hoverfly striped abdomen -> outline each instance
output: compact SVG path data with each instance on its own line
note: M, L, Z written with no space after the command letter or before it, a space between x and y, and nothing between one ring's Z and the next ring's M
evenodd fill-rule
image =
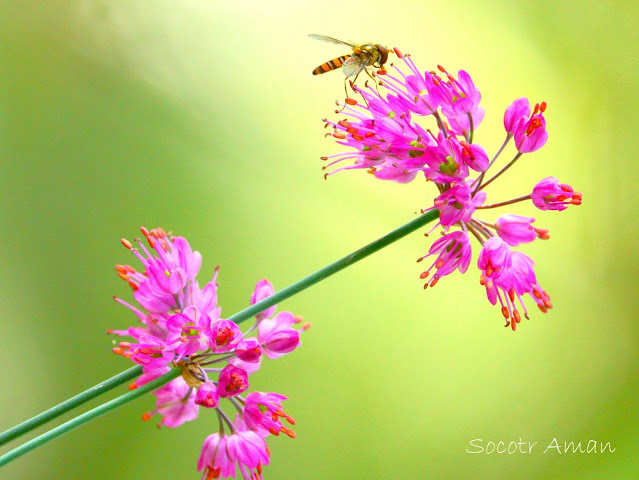
M336 58L324 63L313 70L313 75L317 75L321 74L340 68L343 64L351 55L345 55Z

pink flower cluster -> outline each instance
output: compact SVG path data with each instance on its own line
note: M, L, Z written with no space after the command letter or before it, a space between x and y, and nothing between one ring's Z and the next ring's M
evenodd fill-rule
M235 322L221 318L221 309L217 305L217 267L211 281L201 288L196 280L201 264L201 254L192 250L185 238L168 236L162 229L149 230L142 228L148 247L138 238L138 249L125 239L121 242L144 264L141 272L128 265L115 266L119 276L127 281L140 308L119 299L114 299L135 313L141 325L122 330L109 330L113 334L132 337L133 341L121 342L113 351L142 366L143 373L130 388L136 388L166 373L173 367L181 367L182 375L152 393L157 397L156 410L142 416L147 421L155 414L161 417L159 424L174 428L197 417L201 407L214 410L219 419L220 429L204 441L198 467L206 479L235 477L238 467L244 479L261 479L262 466L269 464L269 455L265 440L267 436L283 433L294 439L295 435L281 420L294 424L294 420L283 411L282 402L288 398L280 394L254 391L243 396L249 387L249 376L259 370L263 356L273 359L291 352L300 345L300 332L309 328L308 324L295 328L303 320L289 312L275 313L275 305L257 314L255 323L243 333ZM251 305L273 294L273 285L265 279L259 281L251 297ZM221 399L227 399L231 408L237 412L234 422L220 407ZM255 330L256 336L248 336Z
M443 234L417 262L433 256L432 265L420 275L421 280L429 278L424 287L433 286L443 277L457 270L464 274L470 265L472 254L470 234L482 244L477 263L480 272L480 283L485 287L488 299L494 305L499 301L506 324L514 330L521 319L518 304L529 318L522 297L528 293L544 313L552 307L549 296L538 284L531 257L510 248L535 240L548 238L548 231L533 226L534 218L510 214L501 216L493 223L478 218L477 211L530 200L539 210L564 210L567 206L581 204L581 194L552 176L539 181L528 195L488 205L484 189L514 165L521 156L538 150L544 146L548 138L545 119L546 103L542 102L532 108L527 98L516 99L504 113L505 142L491 160L482 145L474 142L474 134L484 118L485 111L480 105L481 95L468 73L462 70L455 76L438 65L438 71L421 72L410 57L395 49L395 53L403 62L402 69L394 64L392 72L378 71L378 85L361 88L353 85L353 90L364 98L364 104L350 98L346 99L340 112L348 117L335 122L324 120L333 130L332 136L349 150L322 159L332 161L325 166L325 178L341 170L363 169L376 178L403 183L415 180L418 175L435 184L438 194L431 205L421 211L439 210L439 221L427 235L440 226ZM514 140L516 152L513 159L502 169L486 180L486 174L510 141ZM432 117L433 128L424 128L415 119L420 117Z

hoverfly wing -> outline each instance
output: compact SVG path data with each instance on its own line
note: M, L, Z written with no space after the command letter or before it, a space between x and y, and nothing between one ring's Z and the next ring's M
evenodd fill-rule
M308 36L312 39L318 40L333 44L346 45L352 48L356 46L353 44L336 39L325 35L317 34L309 34Z
M362 58L356 55L355 55L348 58L344 63L342 69L343 72L346 77L355 76L359 75L368 65L371 57Z

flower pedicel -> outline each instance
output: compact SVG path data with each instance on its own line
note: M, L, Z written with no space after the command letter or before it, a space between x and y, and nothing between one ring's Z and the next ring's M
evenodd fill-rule
M159 425L174 428L197 417L201 408L213 409L219 420L219 430L205 439L198 465L205 479L235 477L238 468L244 479L262 479L262 466L269 464L269 452L265 441L267 436L283 433L294 439L295 433L281 422L294 425L294 420L283 411L282 402L288 398L277 393L253 392L241 395L249 389L249 376L260 368L262 354L272 359L290 353L300 345L300 333L311 325L305 324L298 330L293 327L301 323L301 318L288 312L275 313L275 306L257 314L255 323L244 333L234 322L220 318L221 311L217 304L217 267L211 281L201 289L196 279L201 265L201 254L192 251L186 239L165 234L162 229L149 230L141 228L149 247L138 240L139 249L126 239L121 242L143 263L144 269L140 272L128 265L115 266L119 276L128 282L141 309L119 299L114 299L135 313L141 325L122 330L109 330L113 334L132 337L134 341L121 343L112 350L142 366L143 373L130 388L136 388L168 372L173 365L182 368L182 375L153 392L157 399L155 411L142 415L145 421L157 415L161 418ZM274 293L273 286L265 279L259 281L251 298L252 305ZM234 421L219 407L224 399L238 412ZM256 329L256 336L247 336Z
M325 174L325 178L341 170L363 169L378 179L406 183L421 175L435 184L438 194L432 205L421 211L439 210L439 222L426 235L441 227L443 236L434 242L428 253L416 261L432 257L434 263L419 276L426 281L424 288L435 286L441 278L457 270L465 274L472 257L470 234L482 245L477 264L480 271L480 283L485 287L488 299L494 305L499 301L506 324L514 330L521 319L519 304L526 319L529 315L522 299L527 293L545 314L552 306L549 295L538 285L531 257L510 248L535 240L549 238L547 230L533 227L534 218L515 215L503 215L493 224L479 218L478 211L530 200L539 210L564 210L567 206L581 204L581 194L552 176L541 180L528 195L486 206L485 188L503 174L524 154L536 151L544 146L548 138L545 119L546 103L542 102L532 108L527 98L516 99L504 113L505 141L491 160L483 147L473 141L474 133L483 120L485 112L480 105L481 95L468 73L461 69L455 77L439 65L438 72L420 72L411 58L395 48L394 53L403 61L403 68L393 65L393 72L378 72L379 86L387 91L385 97L367 83L365 89L353 85L353 90L363 96L366 106L348 97L339 112L349 117L336 122L325 120L327 126L332 126L338 144L348 147L348 151L321 158L330 161L324 169L349 161L347 165L332 170ZM501 170L484 182L484 177L512 138L517 152L513 159ZM436 131L422 127L412 117L432 116Z

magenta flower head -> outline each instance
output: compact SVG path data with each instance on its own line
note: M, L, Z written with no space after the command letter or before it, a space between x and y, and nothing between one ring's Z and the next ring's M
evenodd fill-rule
M529 116L531 110L529 100L524 97L516 100L507 107L504 116L504 126L506 131L509 135L513 135L515 128L521 120L524 123Z
M532 217L527 217L511 214L499 216L495 226L498 234L509 246L516 246L531 242L536 238L545 239L549 239L548 230L533 227L532 223L536 220Z
M424 284L424 288L435 286L440 278L453 272L458 269L461 273L465 273L469 265L472 254L472 250L468 236L463 231L456 231L442 237L434 242L430 249L428 254L418 259L419 262L432 255L437 255L437 258L428 270L424 271L420 276L421 279L426 279L429 275L431 270L435 268L436 272L430 281Z
M139 304L135 306L121 299L114 299L134 313L138 324L122 330L109 330L110 334L133 337L133 341L122 341L112 351L142 366L143 373L129 388L134 389L177 368L183 374L151 393L157 397L155 411L143 414L143 420L149 420L155 415L161 415L160 425L174 428L194 419L202 412L212 413L218 417L220 430L205 439L198 466L207 479L235 477L238 467L244 479L261 479L261 469L269 460L264 436L282 432L293 438L295 433L280 424L280 417L294 424L293 419L283 412L280 401L286 398L277 394L249 394L245 400L241 395L249 388L248 375L259 370L263 353L274 359L299 347L299 333L311 325L305 325L298 331L292 327L301 322L301 318L285 311L275 316L275 307L269 308L257 315L253 324L243 334L239 325L230 320L222 319L217 294L218 267L209 283L201 287L195 277L201 266L201 255L192 251L186 239L165 234L161 229L148 230L141 228L149 247L137 240L143 255L126 240L121 241L125 247L144 262L144 274L127 265L116 265L117 274L130 285ZM273 294L273 286L266 279L259 281L251 297L252 305ZM233 424L219 405L226 399L240 412ZM257 336L247 336L257 330Z
M581 205L582 193L574 191L570 185L564 184L559 184L558 178L552 177L546 177L537 184L534 188L531 196L533 204L541 210L565 210L570 205Z
M220 478L227 478L231 477L235 478L236 470L236 462L230 458L227 451L227 443L228 437L222 434L215 433L208 436L204 441L201 454L199 458L197 467L198 471L204 470L204 478L208 480Z
M162 416L161 424L171 428L176 428L186 422L197 418L199 408L195 401L194 396L188 395L190 388L183 378L179 377L152 393L157 397L156 410L153 412L144 414L142 418L147 422L153 415L158 414Z
M536 105L530 119L521 118L515 126L513 133L516 147L520 153L530 153L538 150L544 146L548 138L548 134L546 130L546 121L543 115L546 109L546 101Z
M232 365L227 365L220 374L217 389L219 397L226 398L237 395L248 389L249 385L247 372L239 368Z
M210 346L212 352L217 353L232 351L243 338L243 337L238 325L231 321L227 320L219 320L211 324L211 330L210 337L211 341Z
M278 436L280 432L284 433L290 437L295 438L294 432L281 424L280 418L284 418L290 425L296 425L293 418L284 413L281 402L288 398L277 393L252 392L246 398L244 410L244 421L249 428L256 431L261 432L265 435L269 433Z
M259 323L257 337L263 348L264 354L269 358L274 359L291 352L297 348L300 344L300 339L299 332L291 326L301 321L289 312L281 312L271 319L265 319Z
M235 349L235 353L239 359L245 362L252 363L256 363L260 360L262 352L262 348L258 339L252 337L243 340L239 342Z
M208 381L199 386L195 398L195 404L208 408L213 408L218 406L219 402L219 398L216 386L212 382Z
M475 140L486 111L480 106L481 93L468 72L460 69L456 77L440 66L431 70L419 70L411 57L392 49L401 61L392 63L388 72L380 76L376 85L353 86L354 94L363 96L363 104L352 98L346 99L339 113L347 117L335 122L325 119L325 127L333 127L333 136L345 151L321 159L333 159L324 169L344 162L345 166L330 171L324 178L339 171L364 169L376 179L406 183L422 176L436 187L433 203L420 210L422 214L438 209L439 221L425 236L441 227L442 237L435 241L427 254L418 261L434 255L434 263L420 275L421 280L429 278L424 287L434 286L440 278L457 270L463 273L468 269L472 255L471 238L476 239L482 247L477 264L481 272L480 281L486 289L488 299L494 306L499 300L504 315L513 327L519 322L519 313L513 302L529 293L544 312L550 308L549 298L538 285L528 257L514 254L508 247L526 244L537 238L548 239L548 230L533 227L533 218L504 214L494 223L480 219L483 210L529 201L542 210L560 210L571 204L581 204L581 194L549 177L538 184L532 194L509 199L500 199L495 203L487 202L487 187L497 180L503 180L507 171L526 153L531 153L543 147L548 139L545 116L546 102L541 102L532 108L527 98L518 98L507 107L503 116L506 138L496 153L491 155ZM489 174L501 154L508 151L509 143L514 157L494 174ZM258 335L267 355L269 348Z

